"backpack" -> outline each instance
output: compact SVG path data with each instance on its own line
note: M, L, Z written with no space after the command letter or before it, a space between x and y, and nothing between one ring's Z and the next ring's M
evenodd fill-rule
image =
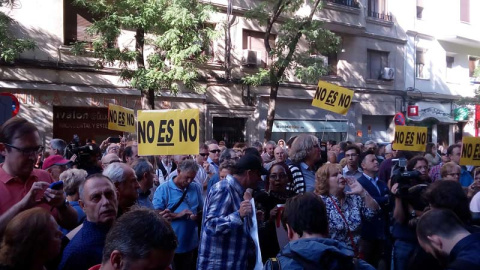
M320 259L317 263L313 263L309 261L295 253L285 253L281 252L280 255L291 259L298 263L302 266L304 270L353 270L357 268L357 259L351 256L346 255L336 251L329 250L325 250L322 255ZM272 258L267 261L270 261L271 270L281 270L282 268L280 262L277 258Z

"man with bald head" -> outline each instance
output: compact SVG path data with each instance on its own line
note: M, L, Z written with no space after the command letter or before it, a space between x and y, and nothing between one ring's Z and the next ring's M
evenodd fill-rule
M109 164L103 172L103 176L104 175L111 179L117 191L118 197L118 218L122 214L128 211L136 202L138 198L138 191L137 191L140 187L134 170L128 165L124 163L116 163Z

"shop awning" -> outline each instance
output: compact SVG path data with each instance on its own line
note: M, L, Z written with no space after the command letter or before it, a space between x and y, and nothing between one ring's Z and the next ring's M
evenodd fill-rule
M321 120L317 121L299 120L275 120L273 126L272 132L347 132L347 121L331 121Z
M421 122L428 119L433 119L437 120L440 124L455 124L458 122L453 119L453 118L445 116L441 116L437 115L434 116L430 115L425 115L427 116L411 117L407 118L411 121L416 122Z

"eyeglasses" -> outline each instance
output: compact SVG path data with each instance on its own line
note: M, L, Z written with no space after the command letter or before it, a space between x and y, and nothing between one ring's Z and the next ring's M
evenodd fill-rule
M354 158L358 156L358 154L357 154L346 154L345 157L347 158L351 158L349 157Z
M214 150L211 150L208 152L213 153L219 153L222 151L218 149Z
M39 154L43 152L44 151L44 147L43 146L39 146L26 148L20 148L7 143L3 143L7 146L15 149L20 152L24 155L29 156L27 155Z
M418 166L420 167L415 167L414 169L419 171L420 170L425 169L423 170L428 170L428 167L426 166Z
M199 155L203 157L208 156L208 153L199 153Z
M287 178L287 174L282 173L280 174L271 174L269 177L269 179L274 180L274 181Z

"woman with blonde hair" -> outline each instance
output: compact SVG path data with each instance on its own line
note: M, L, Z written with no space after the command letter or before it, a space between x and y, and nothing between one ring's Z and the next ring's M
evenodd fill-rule
M62 234L58 228L58 224L47 210L37 207L22 212L17 215L8 223L4 233L0 248L0 269L23 270L43 270L46 263L53 259L60 254Z
M316 185L315 192L325 203L329 220L329 237L343 243L353 250L358 255L358 246L360 237L362 220L372 218L380 208L378 204L354 177L345 178L342 173L342 167L338 164L326 164L317 170L316 175Z
M67 196L66 198L70 205L76 210L78 218L77 224L81 224L85 218L85 214L82 208L79 204L79 187L83 180L84 181L88 174L85 170L81 169L70 169L61 173L59 179L64 182L64 190ZM69 230L64 230L65 235Z

